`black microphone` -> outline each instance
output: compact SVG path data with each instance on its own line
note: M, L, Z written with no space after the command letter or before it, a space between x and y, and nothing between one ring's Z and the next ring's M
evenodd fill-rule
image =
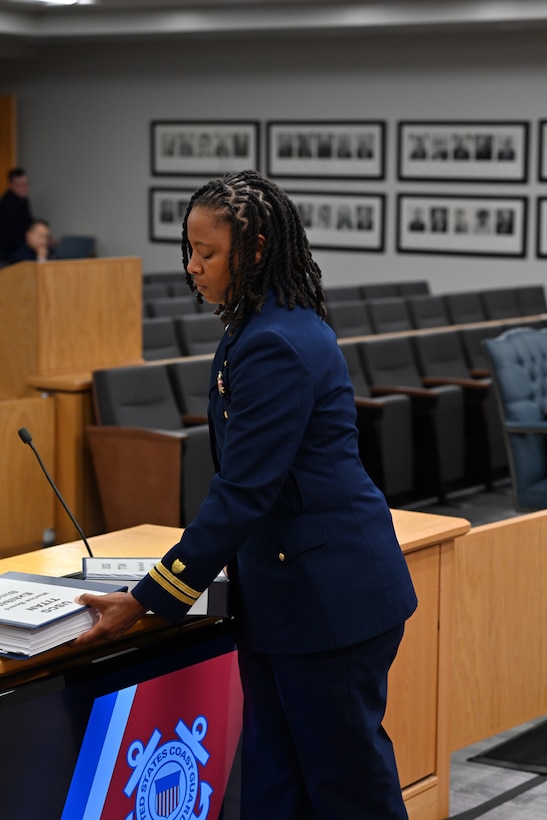
M32 441L32 437L29 431L25 427L18 429L18 434L24 444L28 444L34 453L46 477L58 498L71 520L85 545L90 557L94 557L88 542L83 532L63 498L59 490L50 475Z

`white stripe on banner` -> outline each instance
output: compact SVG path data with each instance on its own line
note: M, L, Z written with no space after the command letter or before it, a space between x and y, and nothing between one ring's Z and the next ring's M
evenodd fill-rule
M81 816L81 820L98 820L101 816L115 765L137 688L137 684L118 692L106 734L85 808Z

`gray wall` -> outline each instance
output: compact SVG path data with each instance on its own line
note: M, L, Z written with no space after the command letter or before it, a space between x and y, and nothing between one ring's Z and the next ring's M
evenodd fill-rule
M538 195L547 195L547 183L537 183L537 120L547 116L545 85L547 54L545 35L528 32L463 32L304 39L258 38L200 39L144 43L117 43L44 46L28 58L1 62L0 92L18 95L20 159L30 173L35 214L48 217L56 234L89 232L98 236L100 255L140 255L144 272L176 269L180 263L179 246L148 242L147 191L151 185L199 185L201 179L152 178L149 165L149 122L154 119L385 119L388 125L387 181L368 184L366 190L388 193L386 248L384 254L322 251L315 254L324 272L326 283L428 278L435 292L545 282L544 262L535 258L535 202ZM461 185L400 183L395 179L396 120L413 119L522 119L532 121L530 177L527 185ZM395 198L398 191L415 192L509 194L530 196L526 260L399 254L395 252ZM330 183L335 190L363 190L361 183Z

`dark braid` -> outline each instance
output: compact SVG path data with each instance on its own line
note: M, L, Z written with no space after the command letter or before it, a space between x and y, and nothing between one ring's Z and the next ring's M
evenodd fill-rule
M279 306L286 304L291 310L297 305L313 308L322 318L327 317L320 269L312 257L306 235L297 208L280 188L254 171L243 171L212 180L195 192L190 201L183 223L182 254L187 283L201 304L203 298L197 291L188 267L192 251L187 234L188 216L194 207L199 206L217 213L219 221L228 223L233 234L229 260L230 284L227 289L224 302L216 310L232 333L251 310L260 312L270 289L274 289ZM266 238L260 262L255 263L259 233Z

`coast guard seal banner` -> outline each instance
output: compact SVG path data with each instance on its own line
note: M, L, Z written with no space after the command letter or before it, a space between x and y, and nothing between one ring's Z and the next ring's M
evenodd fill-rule
M124 820L214 820L218 817L241 730L242 698L236 651L226 654L98 698L93 707L65 804L61 820L108 820L114 817Z

